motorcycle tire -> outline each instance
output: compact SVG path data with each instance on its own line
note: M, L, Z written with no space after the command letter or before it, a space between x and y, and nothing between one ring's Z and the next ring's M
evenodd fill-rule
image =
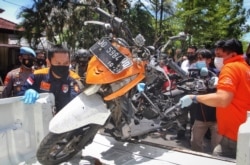
M60 134L56 134L49 132L44 138L40 144L36 154L37 159L41 164L48 165L52 165L59 164L63 162L67 161L77 154L80 151L86 146L91 143L100 127L99 125L87 125L89 126L82 127L76 130Z

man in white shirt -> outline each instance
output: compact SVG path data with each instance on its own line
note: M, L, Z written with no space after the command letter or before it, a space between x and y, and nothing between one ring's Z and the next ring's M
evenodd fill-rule
M197 47L195 46L189 46L187 50L187 59L182 62L181 67L186 73L189 73L189 69L196 69L197 53L196 55ZM185 137L187 124L188 124L188 112L190 116L190 124L191 124L190 128L191 128L193 124L195 119L194 116L195 110L197 105L193 104L195 105L193 105L189 107L185 110L183 110L187 112L185 117L181 120L180 121L181 124L184 129L185 130L178 130L177 135L177 139L180 139ZM190 133L191 135L191 132Z
M188 73L188 69L195 68L194 65L197 60L196 52L197 48L196 46L189 46L187 50L187 59L182 62L181 67L182 69Z

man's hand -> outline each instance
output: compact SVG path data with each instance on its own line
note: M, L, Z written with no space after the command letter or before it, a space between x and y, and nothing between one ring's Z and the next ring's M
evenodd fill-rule
M181 97L179 101L181 104L181 108L187 107L191 105L193 102L192 97L190 95L187 95L183 96L182 99Z
M218 77L212 77L211 80L212 81L214 86L216 87L218 83Z
M139 92L143 92L145 89L145 85L147 84L143 83L139 83L138 85L137 83L137 89Z
M218 83L218 77L214 77L216 76L212 77L211 78L208 82L208 87L211 89L216 88Z
M32 89L28 89L27 91L26 89L24 96L22 97L22 101L23 100L25 104L34 104L39 97L39 93Z

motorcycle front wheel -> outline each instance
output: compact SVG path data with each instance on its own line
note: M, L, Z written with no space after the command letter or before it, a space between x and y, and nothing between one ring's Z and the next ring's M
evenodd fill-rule
M42 141L36 153L37 159L41 164L48 165L52 165L59 164L61 163L69 160L86 146L91 143L93 139L100 127L99 125L89 125L72 131L60 134L48 133Z

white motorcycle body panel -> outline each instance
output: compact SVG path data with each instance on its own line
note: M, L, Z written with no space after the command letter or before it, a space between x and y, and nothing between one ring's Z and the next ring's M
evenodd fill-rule
M90 95L89 96L82 92L70 102L54 116L49 125L49 129L51 132L59 134L73 130L89 124L93 124L104 125L104 124L110 115L110 111L106 108L106 104L105 104L100 96L96 94Z
M0 157L0 165L16 165L27 160L35 159L36 155L36 151L42 140L48 132L48 124L52 117L52 108L54 105L54 94L42 93L44 94L40 94L40 98L37 100L35 104L24 104L21 100L22 96L16 97L4 98L0 99L0 150L1 148Z

